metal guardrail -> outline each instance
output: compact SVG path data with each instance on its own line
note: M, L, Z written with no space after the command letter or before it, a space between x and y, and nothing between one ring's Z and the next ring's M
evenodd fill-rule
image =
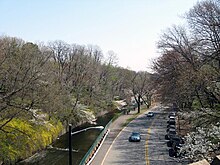
M79 165L86 165L90 160L97 149L102 141L104 137L104 136L107 132L109 127L112 122L113 119L111 119L99 135L96 139L93 144L85 155L81 161Z
M101 143L104 137L104 136L107 132L109 127L113 121L119 117L119 116L123 114L123 112L120 113L111 119L99 135L96 139L93 144L85 155L81 161L79 165L85 165L91 160L93 155L96 151ZM137 107L137 104L136 104L132 106L130 106L126 109L130 110Z
M107 123L105 127L96 139L93 144L85 155L81 161L79 165L86 165L91 159L96 150L97 150L103 139L105 134L108 132L109 127L113 121L119 117L119 116L123 114L123 112L121 112L121 113L115 116Z

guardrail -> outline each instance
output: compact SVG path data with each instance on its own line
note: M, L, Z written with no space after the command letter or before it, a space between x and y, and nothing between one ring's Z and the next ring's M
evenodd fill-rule
M118 117L124 113L123 110L122 112L118 114L109 121L108 123L96 139L93 144L85 155L81 161L79 165L84 165L88 164L93 157L93 156L97 150L100 146L100 145L102 142L105 136L108 132L108 129L112 122L118 118ZM127 110L130 110L137 107L137 103L136 105L128 107Z
M97 149L101 146L100 145L104 138L106 133L108 132L108 129L110 125L111 124L113 119L111 119L99 135L96 139L93 144L85 155L81 161L79 165L86 165L92 158Z

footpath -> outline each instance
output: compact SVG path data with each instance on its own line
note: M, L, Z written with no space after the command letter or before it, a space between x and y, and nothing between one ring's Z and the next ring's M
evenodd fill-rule
M102 162L105 157L105 156L114 140L120 132L124 127L124 125L127 121L128 119L133 117L134 114L137 114L137 110L132 110L134 111L129 111L131 112L127 115L122 115L120 116L110 125L109 130L110 130L105 140L99 150L97 154L91 163L91 165L102 165Z

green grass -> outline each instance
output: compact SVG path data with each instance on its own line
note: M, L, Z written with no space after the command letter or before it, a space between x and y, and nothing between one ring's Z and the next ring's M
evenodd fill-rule
M116 120L118 117L122 115L122 112L117 112L119 113L115 113L113 119L112 117L112 122Z
M127 126L129 123L140 115L144 113L148 110L146 106L143 106L141 109L140 113L138 113L131 115L131 117L127 119L125 123L122 124L123 127Z

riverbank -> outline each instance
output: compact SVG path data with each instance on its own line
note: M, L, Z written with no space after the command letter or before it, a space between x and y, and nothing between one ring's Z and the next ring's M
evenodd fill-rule
M58 139L51 144L48 144L49 147L47 147L41 151L40 151L36 153L30 157L26 159L19 162L20 165L31 164L36 164L36 162L40 162L42 158L43 159L47 159L47 157L53 157L52 154L53 150L55 153L56 148L58 148L62 149L56 152L62 151L65 152L68 150L68 139L66 139L66 134L68 131L68 130L64 128L59 135ZM111 119L104 119L107 118L103 116L105 116L114 118L117 117L120 112L121 111L117 111L113 110L115 111L103 111L97 115L97 120L92 122L93 123L88 123L84 122L74 127L72 131L77 131L86 127L98 124L102 124L101 125L106 123ZM74 143L75 145L76 141L74 138ZM65 155L64 153L60 153L61 155ZM108 121L103 123L102 122L106 120ZM81 147L84 144L80 144ZM83 152L82 155L83 157ZM63 156L66 157L68 156ZM61 142L62 141L64 142ZM76 149L77 151L77 148Z
M38 151L43 149L48 145L50 144L58 137L59 133L62 129L63 128L61 122L52 120L53 119L43 122L45 123L39 123L22 119L15 118L9 123L4 127L4 131L7 131L7 135L5 132L5 134L1 133L0 136L0 161L4 162L4 164L14 164L20 160L24 159L32 155Z
M18 165L26 165L26 164L30 165L43 164L45 165L68 164L68 159L68 134L65 134L61 136L52 144L52 147L49 147L42 151L37 153L31 157L21 162L19 162L20 164ZM73 159L75 164L79 163L88 150L95 140L100 133L100 130L91 129L91 130L86 131L72 136L73 146L73 151L74 149L73 155ZM98 126L105 126L114 116L114 114L110 112L111 113L105 113L105 115L98 117L96 121ZM88 123L83 125L82 125L72 130L74 132L94 125Z

